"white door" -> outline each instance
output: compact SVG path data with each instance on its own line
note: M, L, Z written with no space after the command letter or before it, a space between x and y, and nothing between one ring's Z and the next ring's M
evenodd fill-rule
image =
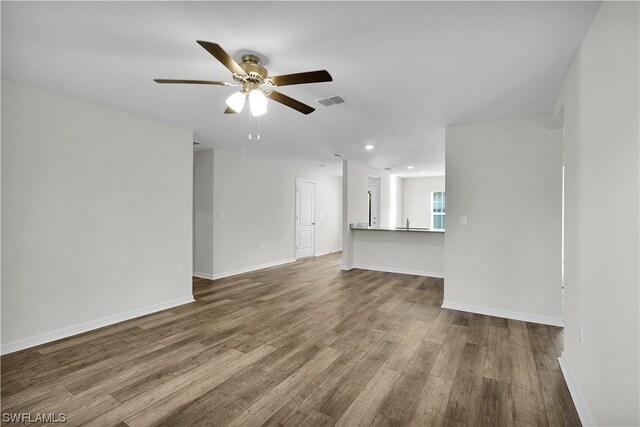
M315 255L315 183L313 182L297 179L296 182L296 230L295 255L296 259L307 257Z

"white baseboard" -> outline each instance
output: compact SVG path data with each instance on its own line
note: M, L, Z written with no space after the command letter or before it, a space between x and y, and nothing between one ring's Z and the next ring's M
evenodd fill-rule
M296 261L293 257L288 259L280 260L272 262L243 268L220 273L212 274L195 271L194 270L192 274L194 277L212 280L228 277L240 274L254 271L266 268L273 267L290 263ZM318 253L314 256L320 256L341 251L343 249L339 248Z
M194 277L205 279L213 280L213 276L212 274L195 271L193 271L192 274L193 278Z
M342 251L342 248L335 248L337 249L333 249L324 251L317 252L315 255L317 258L317 256L321 256Z
M126 312L102 318L38 335L2 344L0 352L3 355L61 339L107 326L174 307L195 301L191 294L180 298Z
M407 269L390 267L359 264L354 264L352 268L356 268L361 269L378 271L385 272L405 274L431 277L440 278L444 278L444 274L440 272L434 272L428 271Z
M353 269L354 268L353 265L344 265L344 263L341 267L341 270L344 271L348 271Z
M295 258L290 258L288 259L280 260L272 262L242 268L225 272L208 275L207 279L213 280L236 275L240 274L277 266L295 262Z
M595 426L596 424L591 414L591 412L586 402L570 365L564 354L564 350L558 359L564 378L577 411L583 426Z
M499 309L456 303L447 301L443 301L442 308L474 313L488 315L496 317L504 318L523 321L554 326L564 327L563 320L559 318L538 315Z

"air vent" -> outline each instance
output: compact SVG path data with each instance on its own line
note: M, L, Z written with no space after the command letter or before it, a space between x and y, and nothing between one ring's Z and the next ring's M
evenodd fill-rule
M334 105L341 104L347 102L341 96L337 95L335 96L334 96L317 100L317 102L326 107Z
M390 171L394 169L390 167L386 167L385 166L384 170Z
M333 156L339 158L343 157L343 155L338 153L334 153L336 154L333 154Z

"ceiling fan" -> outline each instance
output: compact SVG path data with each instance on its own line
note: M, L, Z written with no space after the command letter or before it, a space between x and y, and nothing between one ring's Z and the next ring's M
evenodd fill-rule
M220 81L194 80L154 79L156 83L184 84L196 84L230 86L239 86L242 90L233 94L226 100L227 108L224 114L232 114L241 112L248 97L252 116L259 116L267 112L268 98L307 115L316 109L274 90L275 87L302 84L333 81L332 77L326 70L322 70L269 77L268 71L260 63L260 59L256 56L251 54L243 55L240 65L225 51L216 43L204 41L196 41L206 50L231 71L233 79L238 84Z

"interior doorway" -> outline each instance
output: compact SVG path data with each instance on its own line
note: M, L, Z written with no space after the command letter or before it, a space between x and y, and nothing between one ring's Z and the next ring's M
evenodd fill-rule
M296 178L296 200L295 245L295 258L298 259L313 256L315 255L315 182L305 180Z
M565 138L564 125L562 128L562 179L561 202L561 314L563 321L565 317L564 315L565 307L564 303L565 285Z
M379 204L379 198L380 178L375 178L369 177L368 180L368 226L371 228L379 228L380 209Z

